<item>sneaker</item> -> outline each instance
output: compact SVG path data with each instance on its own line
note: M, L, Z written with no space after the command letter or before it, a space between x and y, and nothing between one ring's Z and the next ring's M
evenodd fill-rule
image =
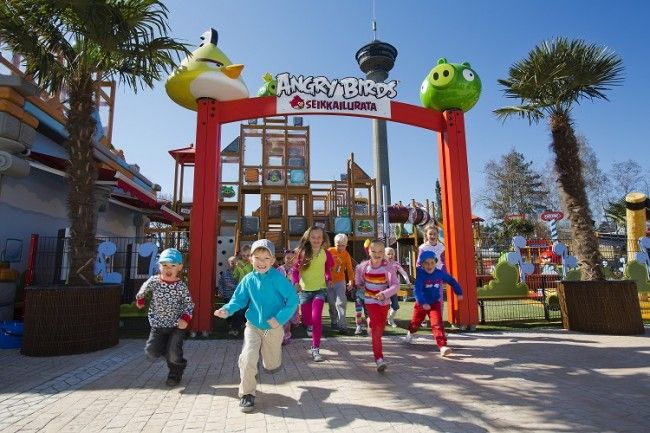
M442 346L440 349L440 353L442 357L445 357L451 354L452 353L452 349L450 347L446 346Z
M239 406L241 411L247 413L253 411L254 407L254 401L255 397L251 394L247 394L243 396L242 395Z
M413 338L414 338L410 331L407 331L406 335L404 337L404 342L408 344L413 343Z
M312 336L312 327L310 326L306 328L306 330L307 336L311 338Z
M178 385L180 381L175 378L171 378L171 377L166 380L166 385L170 387L173 387Z
M391 309L387 318L387 324L394 328L397 327L397 326L394 320L395 310Z
M323 362L324 360L323 356L319 353L319 348L311 348L310 351L312 358L314 362Z
M428 326L428 322L426 320L422 322L421 327L426 327Z
M362 335L364 330L363 331L363 327L360 325L356 325L356 329L355 330L354 335Z
M385 371L387 367L387 365L383 358L380 358L376 360L376 370L381 373Z

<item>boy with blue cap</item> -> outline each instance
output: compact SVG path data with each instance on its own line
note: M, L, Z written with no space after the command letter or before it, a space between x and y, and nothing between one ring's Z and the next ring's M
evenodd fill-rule
M285 276L272 266L275 261L275 248L273 243L265 238L254 242L251 247L251 258L253 270L242 278L229 302L214 312L215 316L225 319L248 305L245 315L247 320L242 350L238 360L241 379L238 392L240 399L240 408L242 412L251 412L254 408L258 369L258 362L261 352L264 369L271 372L277 370L281 364L284 330L283 325L293 317L298 305L298 297L293 286Z
M453 350L447 346L447 340L442 319L442 308L443 300L442 296L443 282L451 286L459 300L463 298L462 290L458 282L449 273L437 268L438 256L432 251L422 251L419 258L421 264L416 270L416 276L413 293L416 301L413 308L412 316L405 339L406 343L412 343L413 335L417 332L426 316L429 316L432 329L432 333L440 352L441 356L449 356Z
M136 295L136 306L140 309L145 308L145 297L148 293L152 294L148 312L148 317L151 328L149 337L145 346L145 353L152 361L163 355L166 359L169 371L166 383L169 386L176 386L180 381L187 362L183 357L183 341L186 335L186 331L191 320L194 306L188 287L180 278L183 267L183 256L177 249L171 248L162 251L158 260L160 272L145 281Z

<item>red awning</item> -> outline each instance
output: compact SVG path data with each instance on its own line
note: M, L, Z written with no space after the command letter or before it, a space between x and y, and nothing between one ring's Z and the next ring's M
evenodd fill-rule
M148 191L130 179L129 179L122 174L118 172L114 175L117 181L117 186L126 192L140 200L143 204L151 208L160 208L154 192L152 191Z
M184 222L184 217L181 215L175 212L166 206L161 204L160 209L160 210L162 214L168 221L173 222L180 223Z

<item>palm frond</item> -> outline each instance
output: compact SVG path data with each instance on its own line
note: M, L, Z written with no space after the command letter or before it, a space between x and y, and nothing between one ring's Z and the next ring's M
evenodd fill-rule
M496 81L502 86L506 98L518 99L525 105L533 105L542 111L551 112L557 109L569 112L573 104L579 103L581 99L607 99L605 94L612 86L619 85L622 81L623 64L621 59L609 48L594 44L589 44L581 40L569 40L561 37L550 41L545 41L533 48L527 57L513 64L509 70L509 78Z
M544 117L544 112L538 107L531 105L521 105L519 106L508 106L493 110L493 112L500 120L505 121L508 117L516 116L527 119L531 123L536 123Z

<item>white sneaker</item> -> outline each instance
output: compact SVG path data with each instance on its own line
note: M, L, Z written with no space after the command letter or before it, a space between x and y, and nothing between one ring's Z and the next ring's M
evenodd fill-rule
M323 356L319 353L319 348L311 348L310 350L312 358L314 362L323 362L324 360Z
M407 333L404 337L404 342L409 344L413 343L413 338L414 338L410 331L407 331Z
M310 325L308 328L307 326L306 332L308 337L311 338L313 333L312 327Z
M387 367L387 365L383 358L380 358L376 360L376 370L381 373L385 371Z
M363 333L363 329L362 325L356 325L356 329L355 330L354 335L362 335Z
M451 354L452 353L452 349L450 347L446 346L442 346L440 349L440 353L442 357L445 357Z
M424 320L421 325L422 328L423 326L423 328L428 326L428 322L425 320Z
M395 310L391 309L388 316L387 321L388 325L389 325L394 328L394 327L398 327L397 326L394 321Z

